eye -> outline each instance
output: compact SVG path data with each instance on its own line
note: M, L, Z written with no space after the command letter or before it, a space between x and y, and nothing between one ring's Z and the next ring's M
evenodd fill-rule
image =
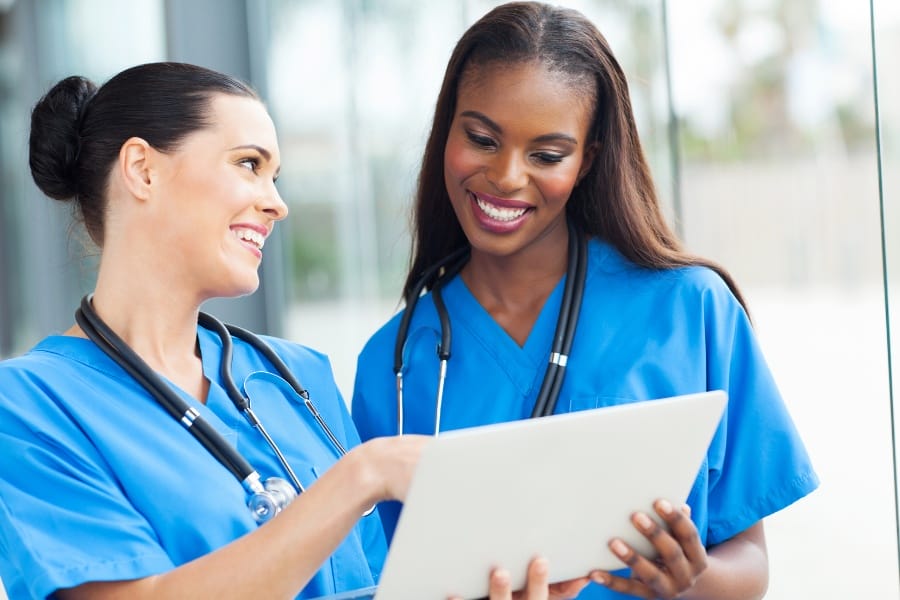
M557 164L561 162L565 157L564 155L554 153L544 152L541 152L533 154L534 159L540 163L548 165Z
M246 157L238 161L239 165L254 173L257 173L259 169L259 159L255 157Z
M479 134L472 131L466 131L466 134L470 142L479 147L487 149L491 149L496 148L497 144L491 137Z

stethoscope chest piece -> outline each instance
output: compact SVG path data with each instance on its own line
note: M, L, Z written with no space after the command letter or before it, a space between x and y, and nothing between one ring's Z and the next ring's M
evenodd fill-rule
M285 479L278 477L271 477L261 483L257 476L254 485L249 486L254 490L249 496L247 504L252 516L257 523L261 524L268 521L287 507L298 495L294 486Z

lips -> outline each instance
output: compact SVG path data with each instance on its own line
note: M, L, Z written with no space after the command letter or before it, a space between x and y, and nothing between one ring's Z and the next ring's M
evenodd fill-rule
M257 231L247 228L239 228L233 228L233 230L236 236L243 241L245 241L255 245L260 251L263 247L265 242L265 236Z
M262 255L261 251L264 245L269 232L267 228L259 225L248 223L231 225L231 231L244 247L250 251L260 259Z
M507 233L517 230L525 221L534 207L524 202L500 198L480 193L468 192L468 196L475 217L483 228L496 233Z

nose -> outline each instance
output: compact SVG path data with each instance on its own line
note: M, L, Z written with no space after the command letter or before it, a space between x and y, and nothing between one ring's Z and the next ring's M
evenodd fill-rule
M279 221L287 217L289 210L288 206L283 200L274 182L272 182L270 191L261 201L261 210L274 221Z
M487 179L496 189L499 193L508 195L525 187L528 180L528 170L524 158L517 152L511 149L505 149L496 154L488 167L486 174Z

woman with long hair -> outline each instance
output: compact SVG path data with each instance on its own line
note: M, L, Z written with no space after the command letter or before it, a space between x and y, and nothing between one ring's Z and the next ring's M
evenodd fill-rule
M402 432L419 434L719 389L729 394L725 414L684 508L662 498L654 508L666 531L640 510L631 522L656 547L658 558L645 557L619 539L602 540L628 570L598 573L581 597L760 598L767 587L768 571L763 519L811 492L819 483L762 355L737 285L722 267L685 251L663 216L637 132L625 76L603 35L580 12L535 2L514 2L494 8L466 31L456 45L447 65L422 163L413 211L413 249L403 294L407 307L373 335L359 357L352 412L363 440ZM396 501L380 505L389 538L401 508ZM628 447L620 455L596 460L628 460ZM452 346L445 348L445 332L452 330ZM560 349L555 342L568 334L569 343Z

